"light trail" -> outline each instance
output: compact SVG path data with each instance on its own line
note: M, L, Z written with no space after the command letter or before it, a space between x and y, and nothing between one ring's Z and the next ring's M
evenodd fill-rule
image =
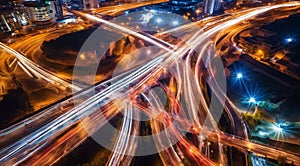
M130 29L117 24L100 18L89 14L78 12L73 12L75 13L82 16L94 21L105 24L107 26L109 26L118 30L125 33L130 34L146 41L165 50L169 52L174 52L168 47L167 47L159 42L153 39L148 36L146 36L140 33L134 31ZM172 48L172 45L168 45L171 46Z
M156 58L151 61L146 65L138 69L109 87L109 89L104 89L103 92L97 94L82 103L73 109L62 115L56 119L25 137L23 139L16 143L3 149L1 149L0 154L1 157L0 162L1 163L8 160L9 163L9 158L13 158L21 162L28 158L31 154L24 154L24 151L28 151L28 149L36 149L32 152L34 152L38 149L35 145L44 141L48 139L56 133L61 131L71 125L75 123L84 117L88 115L94 111L93 107L98 103L104 101L108 99L112 100L112 93L122 89L122 87L125 87L134 82L134 81L139 78L134 75L140 76L142 71L147 72L153 70L153 66L160 64L160 58ZM20 155L22 155L22 160L19 160ZM115 94L113 98L119 98ZM41 146L43 147L43 143Z
M196 47L206 41L209 36L213 35L223 28L227 28L243 20L248 19L258 14L277 8L291 6L292 4L286 5L277 5L277 7L262 9L258 12L254 11L234 19L221 24L211 29L200 35L199 33L187 42L190 46L186 46L175 51L173 54L167 53L151 61L130 74L103 91L90 98L71 111L68 112L56 119L52 122L41 128L34 133L22 139L20 142L13 145L0 151L1 157L0 162L2 163L15 155L15 160L22 158L22 160L17 161L20 163L45 146L45 142L68 127L69 126L77 122L81 119L93 113L95 110L94 106L99 102L108 102L119 97L117 95L113 98L108 97L109 95L116 94L124 88L132 83L138 82L137 87L146 87L142 85L149 85L154 80L153 76L159 75L166 65L172 64L178 58L183 56L187 51ZM196 147L196 149L184 140L179 142L182 148L192 150L188 154L198 163L204 162L213 165L213 163L205 158L199 158L203 156ZM178 131L174 128L172 128L172 134L178 137ZM129 127L127 122L124 127L128 129ZM227 138L222 136L221 141ZM24 151L29 152L29 154L25 155ZM7 153L8 150L8 154L3 156L2 155ZM190 92L192 90L186 89ZM145 79L139 80L144 77ZM146 82L152 80L148 83Z
M168 0L145 0L147 1L135 2L134 4L132 3L127 3L114 6L103 7L95 9L92 9L92 12L95 12L100 13L106 15L114 16L123 11L132 9L144 6L156 4L161 3L168 2Z
M120 161L121 162L129 147L132 147L134 142L130 142L131 134L133 119L133 114L132 105L128 104L127 103L124 109L124 116L123 121L122 128L120 132L119 136L114 147L113 152L110 158L107 163L108 166L116 166L120 165ZM133 144L128 144L131 143Z
M77 85L71 84L69 82L57 77L56 76L55 74L43 68L42 68L31 61L18 52L9 47L4 44L0 42L0 48L1 48L12 55L13 55L18 59L20 64L21 64L22 69L28 74L32 76L33 75L38 76L36 77L41 78L57 86L61 87L61 86L72 89L72 88L76 91L78 91L82 89L83 88Z
M247 19L256 15L260 13L267 12L265 11L271 10L275 8L276 8L278 7L274 7L270 9L262 9L258 12L252 12L249 14L243 17L241 18L243 19L238 19L230 22L230 23L225 24L226 27L232 26L232 25L237 23L244 19ZM214 31L210 32L212 33L216 32ZM199 40L196 42L199 43ZM224 26L223 24L222 29ZM291 5L286 5L289 6ZM214 29L216 29L215 27ZM217 30L219 30L218 28Z

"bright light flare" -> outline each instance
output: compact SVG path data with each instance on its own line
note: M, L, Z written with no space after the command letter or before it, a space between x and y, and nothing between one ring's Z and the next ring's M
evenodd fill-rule
M294 40L291 38L287 38L286 41L288 43L292 42Z
M161 23L162 21L162 19L161 18L157 18L156 21L156 23Z
M251 97L250 98L248 102L251 103L256 103L256 102L255 98Z
M176 26L180 23L176 20L171 23L175 26Z
M258 133L260 136L264 136L268 135L268 133L263 131L259 131Z
M149 56L151 54L151 50L147 50L146 52Z
M277 132L282 132L283 130L280 126L276 125L275 125L271 128Z
M239 72L239 74L238 72L236 77L239 79L243 78L243 74Z

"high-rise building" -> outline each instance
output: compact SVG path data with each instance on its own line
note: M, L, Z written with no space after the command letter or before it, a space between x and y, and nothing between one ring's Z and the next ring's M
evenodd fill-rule
M203 9L202 10L203 14L207 14L208 15L213 13L214 3L215 0L204 0L203 3Z
M99 1L97 0L90 0L91 2L91 7L94 8L99 8Z
M27 12L32 23L32 24L37 25L48 25L52 23L52 19L50 13L50 5L45 3L45 1L38 0L36 1L24 1L24 4L26 8Z
M56 20L59 19L63 18L63 8L62 10L63 1L61 0L50 0L45 2L50 5L50 14L52 18Z
M169 0L170 4L179 5L184 5L182 6L193 4L199 2L198 0L170 0L170 2Z
M223 1L221 0L204 0L203 2L203 6L202 13L205 15L211 15L221 11L223 7L222 4L223 6Z
M215 0L214 11L214 13L219 13L223 11L223 0Z
M170 10L175 11L181 11L186 12L187 10L191 10L191 11L196 9L198 4L202 2L199 0L170 0L168 4L168 8L169 6Z
M83 10L85 7L85 0L66 0L66 4L67 8L70 8L74 10Z
M14 15L13 11L1 11L0 14L0 31L5 33L8 32L12 32L20 28Z
M28 20L24 7L20 4L12 3L8 4L7 2L2 2L4 1L0 2L0 33L14 32L17 30L21 30L23 27L24 26L28 25Z
M99 1L97 0L83 0L85 5L85 7L84 5L85 9L95 8L99 8Z

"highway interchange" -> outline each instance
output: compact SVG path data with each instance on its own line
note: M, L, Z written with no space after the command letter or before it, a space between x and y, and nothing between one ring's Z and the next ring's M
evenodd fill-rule
M142 111L151 117L157 116L150 121L154 131L161 131L162 125L169 128L167 135L179 141L174 147L172 143L168 146L173 148L165 149L160 145L166 137L158 137L155 144L157 148L165 150L160 155L164 164L169 165L182 165L185 157L200 165L212 165L224 164L226 156L220 151L221 156L217 164L212 161L206 156L194 145L189 142L178 130L178 126L191 133L204 135L208 131L209 139L218 143L236 147L263 156L275 159L281 154L298 166L300 159L299 155L249 141L247 137L247 131L240 118L240 112L225 95L215 77L214 66L210 66L216 54L208 58L206 50L211 50L213 46L211 38L223 30L262 13L279 8L286 8L300 5L297 1L278 5L259 7L229 15L221 20L210 21L209 26L203 27L186 38L185 44L178 47L167 47L154 36L150 37L92 15L84 13L78 13L90 20L98 22L128 34L138 37L162 49L163 53L153 56L152 60L132 70L90 88L71 85L70 81L56 77L54 72L46 71L14 50L2 44L1 47L16 57L21 64L26 65L26 69L47 81L74 88L78 93L62 102L57 103L40 113L15 125L1 131L0 141L10 137L10 141L1 143L4 148L0 150L0 165L19 164L27 164L52 163L76 147L92 133L104 125L107 120L112 118L122 111L124 115L121 128L121 133L115 142L115 146L108 162L109 165L119 165L121 161L129 163L131 159L127 154L134 154L136 141L131 135L137 135L139 125L133 121L133 116L138 116L134 110ZM232 125L239 131L244 131L235 135L225 134L216 127L216 123L211 114L202 90L206 87L200 83L204 75L199 67L202 59L206 59L208 64L207 70L211 79L210 84L218 99L222 102L226 102L225 109L231 117ZM168 76L166 78L174 77L178 83L176 87L175 94L167 93L173 107L172 112L166 112L164 107L152 101L145 95L148 87L157 85L163 74ZM190 62L193 57L189 50L198 49L203 50L197 57L196 68L191 72L192 67ZM203 117L198 116L198 111L204 111L214 129L206 129L200 122L204 121ZM189 104L190 108L188 112L183 111L178 102L179 96ZM68 142L70 149L64 149L63 154L57 152L58 147ZM179 28L183 33L190 30L197 22ZM165 72L171 65L181 72L173 74ZM169 85L161 85L166 92L171 92ZM69 107L65 110L64 105L75 102L75 107ZM199 99L202 107L198 109L195 99ZM144 96L147 106L143 105L145 101L140 102L140 95ZM181 151L187 152L184 158L179 152ZM34 160L36 155L40 156L41 160ZM191 119L186 120L187 114ZM80 142L75 138L82 138ZM157 99L153 93L152 98ZM182 94L190 94L183 97ZM54 150L57 153L49 153ZM188 56L183 60L184 55Z

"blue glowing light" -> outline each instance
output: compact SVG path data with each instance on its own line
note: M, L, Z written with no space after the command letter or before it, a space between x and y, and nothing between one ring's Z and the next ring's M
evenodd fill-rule
M291 38L287 38L286 41L288 43L292 42L294 40Z
M248 101L250 103L256 103L256 102L255 98L251 97L250 98Z
M175 26L176 26L180 23L176 20L171 23Z
M258 133L260 136L264 136L268 135L268 133L263 131L259 131Z
M277 132L282 132L283 129L279 126L277 125L275 125L271 128Z
M243 74L239 72L239 74L238 72L236 77L239 79L241 79L243 76Z
M157 18L156 21L157 23L161 23L162 21L162 19L161 18Z

